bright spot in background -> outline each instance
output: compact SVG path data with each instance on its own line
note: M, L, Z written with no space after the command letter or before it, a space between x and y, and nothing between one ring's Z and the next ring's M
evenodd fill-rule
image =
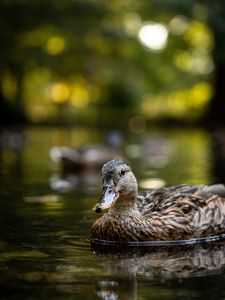
M163 49L166 46L168 37L168 32L167 28L163 25L159 23L150 23L142 26L139 31L138 36L141 43L148 48L155 51Z
M76 84L72 87L71 92L71 100L72 104L78 108L82 108L86 106L88 103L90 99L90 96L88 91L85 87L85 86L80 84Z
M61 53L65 48L65 41L62 37L56 36L52 36L54 37L49 38L47 42L46 47L47 52L51 55L57 55Z
M67 85L63 83L55 83L51 88L51 89L50 93L53 101L57 103L63 103L68 100L68 99L70 95L70 91Z
M134 12L130 12L126 14L124 20L124 25L126 32L130 35L136 35L138 32L142 24L141 16Z
M178 36L183 34L187 29L189 25L189 22L187 18L181 15L177 15L170 20L169 25L170 30L174 35L178 35Z
M161 188L165 186L166 185L165 181L159 178L152 178L150 179L144 179L139 181L139 186L144 189L159 188Z

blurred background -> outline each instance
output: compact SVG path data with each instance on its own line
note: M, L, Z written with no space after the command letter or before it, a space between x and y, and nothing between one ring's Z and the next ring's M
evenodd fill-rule
M104 162L118 156L122 157L131 162L140 178L153 177L163 179L163 184L156 181L155 186L185 182L200 183L225 182L225 89L225 4L218 0L213 1L173 0L109 1L105 0L97 1L48 1L2 0L0 4L1 45L0 52L0 128L1 159L8 169L7 161L15 164L14 157L21 162L20 150L24 157L26 147L30 147L31 155L23 159L29 164L35 163L32 158L52 163L43 169L47 172L76 171L88 166L88 172L84 175L90 179L90 164L97 173ZM34 137L40 142L34 147ZM72 185L77 182L72 176ZM91 185L99 185L94 180ZM145 188L152 186L144 183Z
M203 122L224 123L225 103L224 99L225 57L225 4L221 1L168 0L112 1L105 0L97 1L86 0L82 1L48 1L2 0L0 4L1 45L0 52L0 123L5 124L28 122L34 124L77 124L128 127L133 131L141 131L148 122L194 124Z
M123 299L156 299L206 299L225 298L224 284L225 274L225 246L186 252L185 248L171 256L172 252L154 256L158 252L153 249L153 256L142 260L142 254L126 257L120 256L118 265L115 255L109 264L91 250L88 238L90 227L97 217L91 210L100 196L100 169L105 161L120 156L130 163L138 181L140 190L184 183L199 184L225 183L225 1L193 0L63 0L0 0L0 196L1 202L0 221L0 284L4 295L9 299L55 299L55 295L60 299L118 299L121 291ZM115 287L115 294L107 292L107 287L111 290ZM146 259L150 265L146 269Z

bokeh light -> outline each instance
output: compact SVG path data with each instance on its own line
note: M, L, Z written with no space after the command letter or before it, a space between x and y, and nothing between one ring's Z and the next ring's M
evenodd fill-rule
M209 28L205 23L198 21L191 21L190 25L184 34L184 39L193 47L202 54L207 52L213 49L213 47L214 43L212 34Z
M80 84L74 84L74 85L71 90L71 101L74 106L78 108L82 108L86 106L88 103L90 99L88 90L84 85Z
M143 179L139 181L139 186L144 189L155 189L164 187L166 185L165 181L159 178L146 178L148 179Z
M186 89L180 89L163 95L163 94L153 97L150 95L146 95L142 103L142 112L145 117L154 119L157 118L162 118L166 116L178 118L184 118L192 120L194 118L200 117L204 113L204 109L211 98L213 93L212 86L206 82L202 81L197 83L191 87Z
M163 24L157 23L149 23L142 26L139 31L138 36L141 43L148 48L154 51L160 50L166 47L168 36L168 32L167 28Z
M211 73L214 69L214 65L212 60L210 56L206 53L201 55L198 51L191 52L187 51L176 51L174 55L174 61L176 66L182 70L186 72L198 74L206 75Z
M62 37L58 36L51 36L47 41L46 47L46 51L51 55L57 55L61 53L64 50L65 46L65 41Z
M187 29L189 25L189 21L188 20L185 16L179 15L177 15L170 20L169 24L169 28L171 33L178 36L183 34Z
M50 92L52 100L56 103L63 103L68 100L70 93L69 87L64 83L55 83L51 88Z
M130 35L136 35L138 32L142 24L141 18L140 15L135 12L130 12L126 14L124 18L124 25L126 32Z

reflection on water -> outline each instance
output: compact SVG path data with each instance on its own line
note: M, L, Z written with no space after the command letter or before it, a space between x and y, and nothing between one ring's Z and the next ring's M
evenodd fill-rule
M190 278L196 277L211 276L215 274L222 274L225 268L225 244L219 244L190 247L143 247L135 248L129 247L121 249L117 249L107 246L98 246L93 248L97 258L108 271L111 276L108 280L97 281L97 286L96 293L104 299L138 299L139 290L138 285L139 278L152 281L161 281Z
M193 276L202 276L214 271L222 271L225 266L225 242L218 243L192 246L150 247L123 247L123 249L107 246L93 246L93 250L97 257L106 268L108 268L112 274L140 275L146 278L159 278L162 276L167 279L175 277L183 278Z
M98 170L89 169L85 169L78 172L65 172L53 173L50 178L49 181L50 186L52 190L60 193L64 193L69 192L77 188L82 188L87 191L87 190L90 191L94 192L98 189L100 182L100 171Z
M88 238L90 226L96 217L90 210L100 195L99 172L83 170L62 174L60 170L54 173L50 165L49 150L54 146L65 146L79 148L89 144L102 144L107 133L92 129L78 128L73 129L51 128L27 128L25 129L3 129L0 138L0 198L1 202L0 217L0 280L1 288L7 299L49 299L70 297L76 299L214 299L225 298L224 283L225 247L223 243L212 243L208 245L200 245L181 247L124 248L123 250L115 248L91 248ZM201 130L176 130L166 131L150 130L142 134L132 135L126 132L122 137L124 142L120 151L131 164L139 181L145 182L144 188L147 183L162 182L167 185L182 183L210 183L218 181L219 164L214 165L218 157L224 157L223 151L217 146L216 151L212 148L210 135ZM221 144L221 134L212 136L214 140L218 135L220 139L216 145ZM159 180L149 181L152 177Z

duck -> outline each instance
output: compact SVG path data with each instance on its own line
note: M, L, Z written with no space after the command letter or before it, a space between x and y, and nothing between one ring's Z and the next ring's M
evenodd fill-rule
M112 151L112 150L99 145L86 145L86 146L78 149L71 147L64 146L60 147L56 146L52 147L50 151L50 157L54 165L55 165L64 171L79 171L83 169L93 169L100 170L103 164L114 157L116 153Z
M99 171L104 163L116 157L121 159L122 155L120 150L122 138L119 132L115 131L107 133L106 140L106 145L96 145L92 144L83 146L84 147L79 148L64 146L54 146L50 149L49 154L53 165L53 169L60 169L64 171L77 172L81 170L87 169L91 169Z
M90 238L92 242L99 241L131 242L156 241L180 241L193 239L206 238L225 234L225 187L223 184L205 185L195 185L183 184L138 192L138 185L137 180L130 166L123 159L113 159L103 165L101 172L102 180L102 192L100 201L94 206L93 210L97 213L103 212L103 215L92 224L90 232Z

